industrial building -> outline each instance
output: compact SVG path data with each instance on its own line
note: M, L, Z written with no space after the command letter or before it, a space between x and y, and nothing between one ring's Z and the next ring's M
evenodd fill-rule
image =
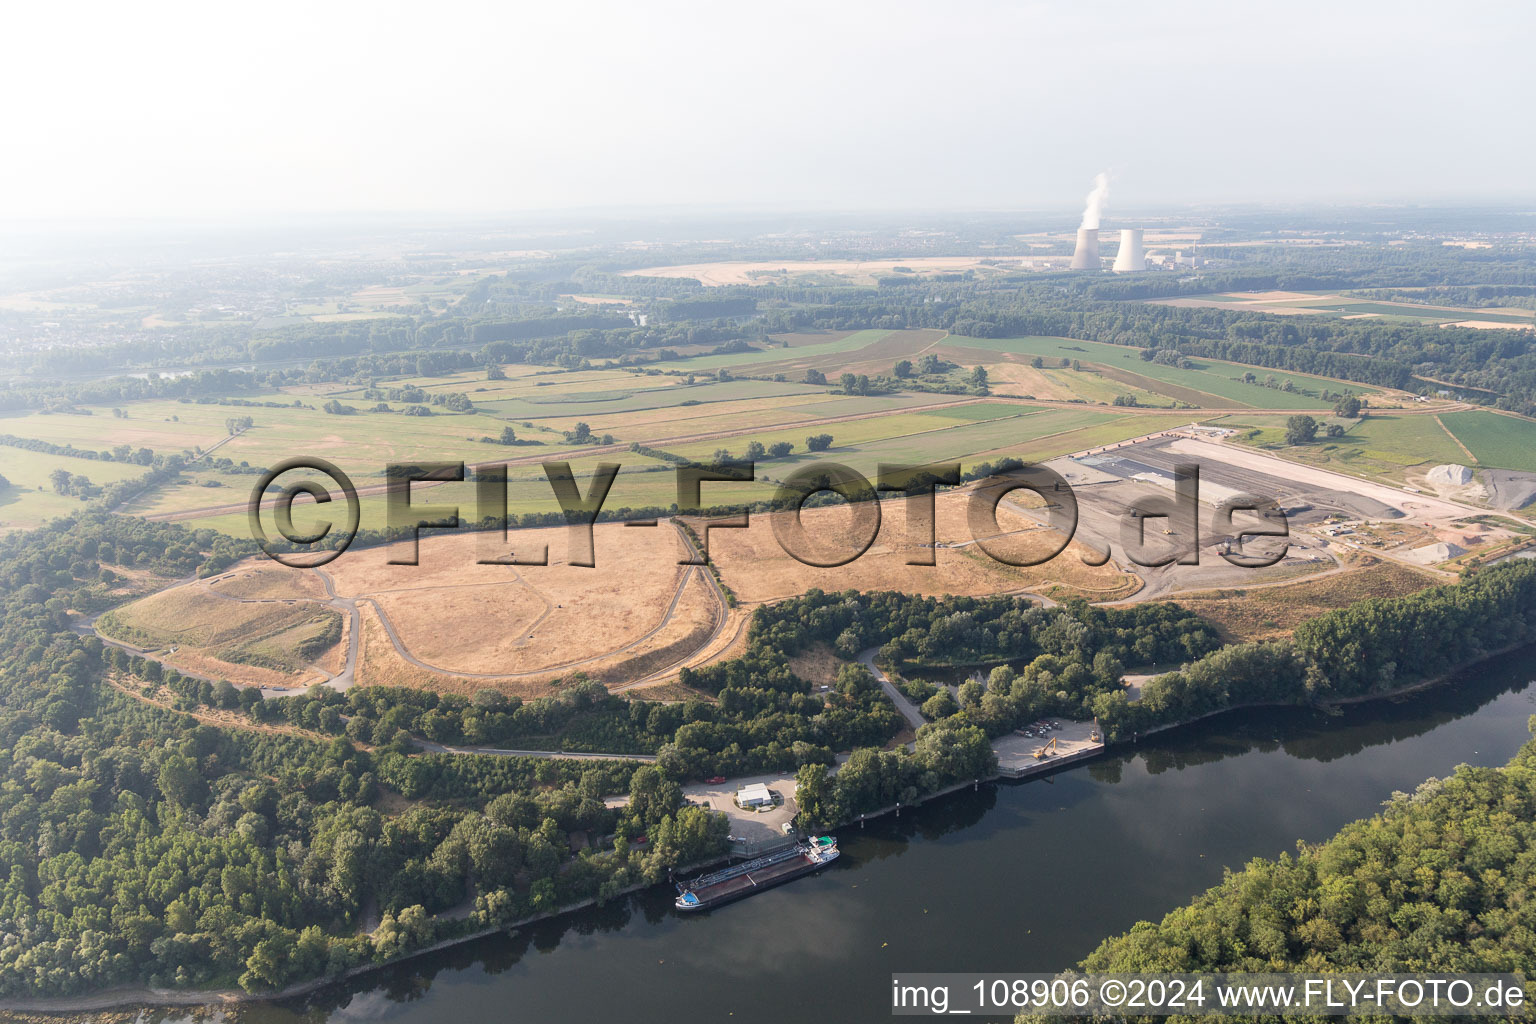
M1071 263L1071 270L1101 270L1098 233L1097 228L1078 228L1075 251Z
M737 791L736 798L737 804L744 808L754 808L774 805L774 797L765 783L754 783Z
M1139 228L1121 229L1119 247L1112 268L1115 273L1134 273L1146 271L1146 259L1143 240L1143 229Z
M1138 228L1121 229L1119 247L1111 269L1117 273L1137 273L1147 270L1147 260L1144 243L1144 229ZM1078 228L1075 248L1070 267L1074 270L1101 271L1102 267L1099 244L1099 231L1095 228Z

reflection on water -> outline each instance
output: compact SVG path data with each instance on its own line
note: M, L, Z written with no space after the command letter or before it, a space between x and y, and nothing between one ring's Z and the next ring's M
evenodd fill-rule
M680 1018L780 1023L786 1019L887 1021L887 989L892 971L1037 971L1064 968L1139 919L1160 916L1256 856L1270 856L1329 836L1345 823L1374 812L1389 794L1451 771L1457 763L1503 764L1528 737L1527 720L1536 709L1536 651L1527 650L1481 665L1458 684L1392 702L1354 706L1334 714L1300 709L1242 712L1163 734L1109 758L1038 781L984 785L839 834L844 855L830 870L710 913L680 919L663 889L407 963L295 1001L244 1007L238 1017L267 1024L353 1021L672 1021Z

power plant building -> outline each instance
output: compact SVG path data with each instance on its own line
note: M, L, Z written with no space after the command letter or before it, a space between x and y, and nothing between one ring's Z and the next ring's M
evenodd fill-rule
M1098 231L1096 228L1080 228L1077 232L1076 245L1070 269L1101 271Z
M1112 268L1115 273L1132 273L1146 271L1146 261L1143 238L1143 229L1137 228L1121 229L1119 247Z

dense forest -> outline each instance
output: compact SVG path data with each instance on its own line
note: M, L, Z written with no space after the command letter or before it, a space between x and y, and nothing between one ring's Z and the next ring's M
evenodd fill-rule
M1536 561L1515 559L1473 572L1458 582L1400 597L1363 600L1300 624L1290 641L1230 645L1144 683L1135 703L1116 692L1096 699L1093 708L1110 739L1120 738L1242 704L1308 703L1384 693L1443 674L1503 649L1536 641Z
M72 618L115 603L115 567L149 570L170 578L197 572L216 543L213 534L85 512L33 532L0 538L0 579L4 592L0 640L11 653L0 673L0 850L9 869L0 902L0 994L36 996L137 984L207 988L236 984L258 991L392 957L434 941L663 878L669 868L713 855L723 845L724 819L682 802L680 788L655 768L617 761L596 763L515 758L414 756L297 728L223 728L157 700L167 676L145 662L138 677L125 672L123 656L72 629ZM609 810L601 797L628 792L628 807Z
M1536 955L1530 908L1536 889L1536 744L1533 740L1504 768L1460 766L1450 778L1427 780L1411 794L1396 793L1380 815L1350 825L1324 844L1299 844L1296 854L1255 860L1161 922L1139 922L1126 934L1107 940L1080 964L1090 972L1241 972L1414 973L1429 969L1459 973L1525 973Z

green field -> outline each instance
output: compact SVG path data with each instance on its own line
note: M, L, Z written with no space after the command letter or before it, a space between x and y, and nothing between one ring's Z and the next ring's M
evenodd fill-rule
M1337 423L1347 428L1344 438L1326 438L1320 430L1317 441L1307 445L1287 446L1285 439L1285 417L1234 415L1206 421L1214 425L1237 429L1254 428L1260 432L1246 442L1257 446L1285 450L1287 455L1322 463L1333 463L1332 468L1367 476L1383 476L1401 480L1407 470L1418 467L1466 462L1465 454L1430 415L1395 415L1377 413L1358 420L1343 420L1316 416L1320 423Z
M827 393L825 388L796 383L750 380L706 381L690 385L666 383L670 378L630 378L637 385L631 390L591 391L564 393L552 391L531 396L501 399L484 399L474 395L477 407L499 416L515 419L534 419L557 415L563 417L595 416L673 407L682 403L703 404L791 396L824 397Z
M1033 407L1013 403L993 402L980 402L953 406L929 411L923 415L947 419L971 421L980 421L1018 415L1022 413L1039 411Z
M1480 465L1504 469L1536 472L1536 421L1490 412L1473 410L1442 414L1440 418L1456 437L1471 450Z
M811 429L834 434L834 447L824 453L807 453L803 445L805 428L784 438L796 444L796 453L785 459L759 461L757 481L750 483L706 483L702 493L707 506L770 500L780 481L796 468L822 461L845 463L873 480L881 463L961 462L964 468L1010 456L1034 462L1189 422L1185 416L1116 413L1090 409L1043 409L999 403L986 403L994 414L1020 410L1022 415L1000 415L984 421L932 414L898 414ZM570 461L585 494L598 461L616 461L622 465L604 509L671 507L676 500L675 471L670 464L626 451L610 456L591 456ZM508 509L513 515L553 513L559 509L541 469L536 466L509 466ZM473 483L463 481L418 490L417 503L458 505L462 519L479 517ZM680 447L676 453L707 460L723 445L739 456L748 440L771 441L776 436L765 433ZM211 528L242 537L250 533L244 512L183 521L190 527ZM386 505L381 494L361 498L361 526L381 529L386 523ZM293 520L300 531L311 529L331 515L296 502ZM167 488L158 499L162 511L200 488ZM215 489L212 495L226 501L230 491Z
M786 348L776 347L754 352L695 357L664 363L665 369L686 372L724 368L734 369L739 367L749 373L752 365L856 351L879 341L893 333L888 330L863 330L836 340Z
M1377 389L1363 385L1208 359L1190 358L1190 370L1141 360L1138 348L1051 337L1032 337L999 339L955 338L946 341L958 347L1014 353L1026 356L1038 355L1047 360L1076 359L1086 364L1098 364L1134 377L1129 383L1156 391L1158 382L1202 393L1212 399L1206 403L1282 409L1327 409L1333 404L1316 397L1321 390L1351 390L1363 394L1377 393ZM1247 384L1240 379L1246 372L1253 372L1261 382L1272 375L1281 387L1289 381L1297 390L1291 394L1259 383Z
M139 465L53 455L0 445L0 473L12 485L0 492L0 530L31 528L55 517L84 509L86 503L77 497L57 494L52 487L49 475L56 469L63 469L75 475L83 475L95 484L103 486L139 477L148 472L147 468Z
M842 422L773 430L742 437L672 446L667 450L687 458L706 459L721 446L740 454L748 440L758 440L767 445L781 440L795 444L795 455L806 456L805 438L810 434L828 433L833 436L834 450L823 457L838 458L852 450L867 451L873 445L899 438L924 438L930 440L910 444L912 450L936 449L950 450L957 442L964 449L958 454L968 454L989 449L1031 430L1020 422L1041 415L1039 407L995 404L992 408L996 414L986 419L959 418L939 412L897 413Z
M167 455L211 446L229 436L223 422L230 416L251 415L256 426L218 448L217 455L257 466L271 465L290 456L319 455L359 478L381 474L387 463L414 460L462 460L478 462L526 454L555 455L570 448L558 434L533 432L531 437L551 442L547 445L510 448L477 440L484 436L497 437L507 422L482 413L441 413L426 417L360 412L353 415L332 415L314 408L247 408L151 400L126 406L130 418L117 419L105 408L85 417L36 414L0 417L0 432L105 450L125 443Z
M1170 396L1133 384L1113 379L1085 367L1082 371L1045 367L1038 371L1054 384L1091 403L1112 404L1117 397L1127 395L1134 396L1139 405L1145 407L1170 407L1175 399ZM1001 392L1006 385L994 385L993 390Z

